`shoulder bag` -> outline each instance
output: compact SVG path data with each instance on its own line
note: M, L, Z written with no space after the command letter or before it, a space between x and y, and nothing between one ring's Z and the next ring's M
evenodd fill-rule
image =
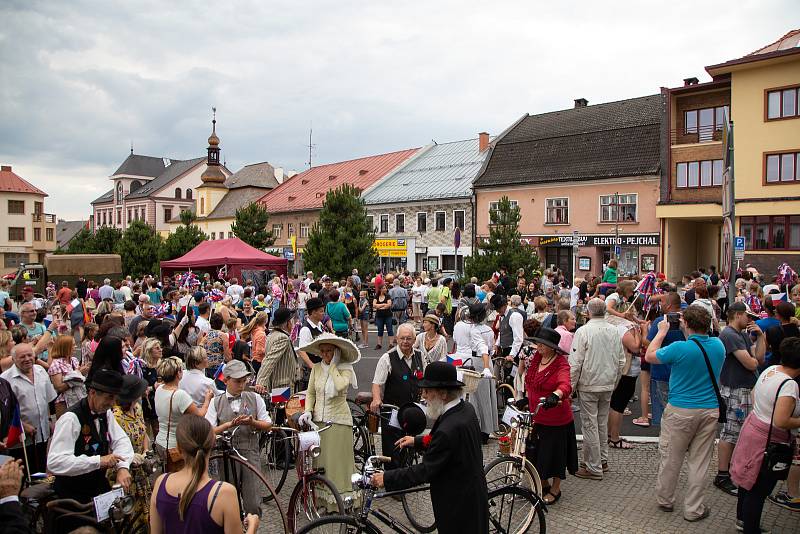
M700 349L703 355L707 368L719 405L719 413L718 422L723 424L727 422L727 404L722 397L707 354L701 343L695 339L691 339Z
M777 481L782 480L786 480L793 460L793 448L792 443L772 443L771 439L774 417L775 406L776 406L781 388L793 379L786 379L780 385L776 393L773 411L771 416L766 445L760 471L760 475L764 476L771 480Z
M165 460L166 466L166 471L171 473L179 471L184 467L184 460L178 448L177 447L169 448L169 437L171 426L171 419L173 402L173 398L177 390L174 390L170 398L168 422L168 425L166 441L166 456Z

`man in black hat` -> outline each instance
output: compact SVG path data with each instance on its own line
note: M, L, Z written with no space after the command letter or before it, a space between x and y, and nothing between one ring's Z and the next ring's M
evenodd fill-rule
M325 311L325 305L322 299L315 297L308 300L306 304L306 315L298 335L298 346L301 347L312 343L315 338L324 332L330 331L323 322ZM319 363L321 359L318 355L309 353L298 349L297 354L302 361L302 377L299 381L297 389L302 390L306 389L311 369L314 363Z
M292 326L291 320L295 312L285 307L280 307L274 313L272 330L266 339L266 353L257 374L256 383L270 390L279 387L293 387L297 366L297 360L290 336Z
M423 380L418 383L428 407L428 417L436 420L428 436L406 437L397 440L396 447L413 447L424 451L422 462L411 466L375 474L371 480L374 485L392 491L429 483L435 520L439 532L464 534L488 532L488 492L482 465L481 437L479 423L472 405L461 399L463 383L457 380L457 373L454 366L445 362L433 362L426 367Z
M116 482L127 490L131 482L129 467L134 454L130 439L116 421L111 410L123 385L123 376L115 370L101 369L94 374L91 382L87 384L88 395L62 415L56 424L48 455L47 469L55 475L54 489L59 496L87 503L94 497L111 490L105 473L109 469L116 469Z
M525 313L515 306L509 306L506 296L496 294L492 296L490 303L492 306L502 318L500 323L497 343L498 349L496 352L503 356L517 358L523 344L524 338L523 324L525 320Z

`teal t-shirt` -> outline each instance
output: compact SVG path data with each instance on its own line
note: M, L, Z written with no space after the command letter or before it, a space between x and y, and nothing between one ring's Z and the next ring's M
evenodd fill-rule
M162 298L162 290L156 287L149 290L147 293L151 303L155 305L160 305Z
M725 359L725 348L719 338L692 334L687 341L677 341L659 349L656 354L660 362L671 365L671 372L669 382L669 404L679 408L694 409L709 409L718 408L718 401L707 368L702 352L693 339L697 339L706 351L718 385L720 373Z
M347 331L349 327L348 321L350 318L350 314L345 304L341 302L332 302L327 304L326 309L326 313L330 318L335 332Z

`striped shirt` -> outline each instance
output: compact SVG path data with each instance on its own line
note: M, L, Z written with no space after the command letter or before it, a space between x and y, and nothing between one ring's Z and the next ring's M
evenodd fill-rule
M293 385L297 363L297 359L288 334L278 330L274 330L266 337L266 352L256 379L257 384L270 389L278 387L289 387Z

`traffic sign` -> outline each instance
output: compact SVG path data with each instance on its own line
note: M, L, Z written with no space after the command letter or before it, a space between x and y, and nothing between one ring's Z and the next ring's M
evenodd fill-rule
M614 253L617 258L619 258L621 255L621 246L619 245L615 245L614 249Z
M741 236L734 236L734 246L735 260L740 261L744 259L745 251L745 237Z

